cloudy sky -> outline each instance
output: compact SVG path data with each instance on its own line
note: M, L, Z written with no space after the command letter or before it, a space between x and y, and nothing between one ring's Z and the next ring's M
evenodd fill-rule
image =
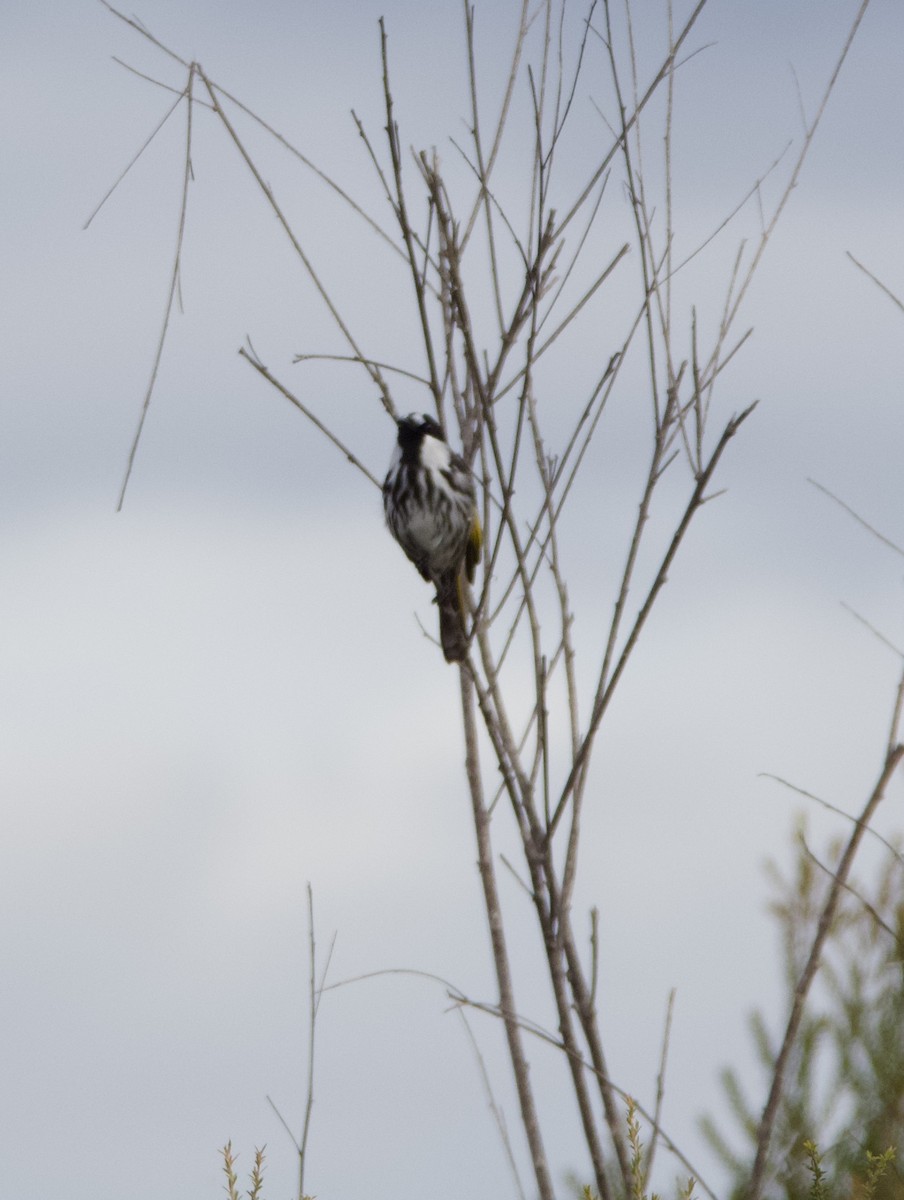
M314 891L320 953L336 935L331 980L402 967L444 976L474 998L495 999L463 777L455 675L417 628L433 616L426 591L383 529L377 491L235 353L248 335L265 361L337 428L376 476L384 472L393 433L368 380L345 365L291 365L295 353L343 349L284 236L214 119L197 108L181 294L124 508L116 502L164 311L178 217L186 114L181 106L86 231L83 224L171 104L171 96L112 61L181 88L185 72L97 3L37 1L4 15L2 240L4 270L0 490L4 549L0 569L0 783L5 803L0 855L0 1187L8 1195L190 1200L221 1194L217 1148L231 1137L248 1165L254 1145L268 1144L271 1198L292 1194L295 1151L265 1097L299 1128L306 1073L306 882ZM718 1068L738 1063L757 1092L744 1018L759 1003L780 1019L775 933L766 914L765 858L785 860L799 799L759 776L772 771L852 811L878 772L898 663L841 605L847 603L900 645L902 561L806 482L814 477L900 544L904 315L848 261L847 250L904 295L901 57L904 13L897 0L872 0L794 195L751 291L744 321L756 333L724 380L719 416L762 401L723 462L724 496L702 513L611 717L590 790L578 929L590 904L602 910L604 1031L615 1081L651 1104L666 996L677 988L664 1125L714 1185L722 1179L695 1126L701 1112L719 1110ZM134 15L184 59L193 59L386 220L351 109L380 137L377 17L387 18L402 140L453 161L468 109L460 5L406 0L135 0ZM321 1199L514 1195L471 1046L437 983L393 974L330 991L322 1001L308 1185ZM702 239L761 176L814 111L857 6L711 0L688 46L708 48L681 69L676 116L676 225L686 247ZM369 353L420 370L403 278L324 187L266 137L245 127L263 171ZM586 1167L556 1066L536 1051L555 1178ZM497 0L477 5L479 64L492 102L520 5ZM615 525L632 514L639 484L624 467L616 409L594 488ZM532 955L530 915L514 883L506 886L522 1008L548 1018ZM567 363L614 350L606 324L637 301L627 269L567 351ZM711 319L739 239L757 234L751 207L687 285ZM472 1024L511 1127L518 1124L498 1027L476 1017ZM606 94L598 55L574 119L598 136ZM604 609L577 553L572 593L583 637ZM663 38L664 6L648 3L637 26L644 64ZM614 253L626 221L622 192L613 186L602 218ZM900 780L881 818L886 832L904 827ZM840 829L817 810L808 812L817 843ZM564 364L544 402L577 385ZM419 393L400 384L399 407L414 407Z

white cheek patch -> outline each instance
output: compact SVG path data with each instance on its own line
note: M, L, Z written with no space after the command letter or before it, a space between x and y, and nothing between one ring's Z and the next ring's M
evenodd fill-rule
M420 450L420 462L426 469L438 472L449 468L451 457L451 453L447 444L427 434L423 439Z

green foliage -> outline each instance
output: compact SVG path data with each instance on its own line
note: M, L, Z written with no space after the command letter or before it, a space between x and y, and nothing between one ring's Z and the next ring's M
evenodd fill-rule
M773 1162L777 1167L767 1194L787 1200L900 1200L904 1193L904 1175L896 1165L894 1151L881 1149L904 1144L904 861L895 846L887 845L885 862L867 890L852 882L830 932L818 978L786 1075L785 1089L775 1130ZM792 873L786 879L773 864L770 873L776 893L770 908L780 927L789 1008L840 848L830 847L823 866L809 850L803 825L797 830L797 851ZM742 1197L751 1171L761 1104L751 1102L734 1071L727 1069L722 1077L728 1110L740 1135L741 1149L710 1116L701 1123L707 1139L731 1174L733 1196ZM778 1041L759 1011L749 1019L752 1040L766 1080L771 1079Z
M809 1200L828 1200L827 1190L825 1184L825 1173L822 1167L821 1156L816 1145L813 1141L808 1140L803 1143L806 1156L808 1168L811 1174L812 1180L809 1193Z
M229 1200L241 1200L236 1169L235 1167L237 1156L233 1153L231 1140L221 1150L223 1161L223 1170L227 1180L225 1191ZM265 1146L255 1150L254 1162L249 1175L249 1189L245 1194L249 1200L263 1200L263 1181L265 1154Z
M881 1154L874 1154L868 1151L866 1152L867 1166L867 1173L865 1178L862 1182L862 1194L863 1200L874 1200L878 1192L879 1184L893 1164L896 1158L896 1152L894 1147L890 1147Z
M645 1200L646 1172L644 1165L643 1145L640 1139L640 1127L634 1102L629 1098L627 1102L627 1114L626 1119L631 1157L632 1200Z
M879 1155L866 1150L864 1160L866 1169L864 1174L855 1173L852 1177L852 1185L851 1192L860 1200L875 1200L880 1183L894 1162L896 1155L895 1148L889 1148ZM808 1200L829 1200L834 1191L828 1186L826 1174L822 1166L822 1156L815 1143L809 1140L804 1142L804 1149L811 1178Z
M650 1153L646 1151L641 1138L641 1128L635 1102L629 1097L626 1101L626 1123L630 1155L630 1175L631 1183L630 1200L662 1200L657 1193L647 1194L647 1179L651 1160ZM694 1195L695 1181L691 1176L683 1186L679 1187L676 1194L676 1200L697 1200ZM600 1200L588 1184L580 1188L580 1200ZM613 1194L621 1195L620 1186L621 1180L613 1178Z

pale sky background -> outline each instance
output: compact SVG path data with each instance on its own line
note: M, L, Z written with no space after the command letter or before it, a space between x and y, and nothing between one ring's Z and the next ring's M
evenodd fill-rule
M124 512L113 511L163 312L178 211L185 110L180 110L85 233L82 224L170 104L166 94L114 64L111 55L181 87L180 70L98 4L36 0L3 14L3 386L0 413L0 775L5 813L0 849L0 1195L27 1200L197 1200L222 1194L218 1147L231 1137L247 1168L255 1145L268 1143L270 1199L293 1194L295 1152L264 1097L300 1127L306 1068L306 880L313 884L321 953L337 930L332 980L399 966L440 974L477 999L496 999L463 778L457 679L414 622L433 619L428 593L385 532L377 492L235 354L247 334L270 366L340 428L375 474L384 472L393 434L367 380L348 367L291 366L295 352L341 348L275 222L210 116L198 109L182 295ZM762 864L771 854L786 862L798 799L758 775L772 771L853 811L877 775L896 678L896 659L840 606L848 603L900 644L903 563L805 482L814 476L901 544L904 317L844 256L848 249L903 295L904 100L901 92L904 10L897 0L873 0L742 320L756 331L720 391L721 419L759 397L761 406L727 453L719 481L729 492L701 514L615 706L590 785L577 929L591 903L602 910L604 1032L614 1080L651 1105L667 992L677 988L664 1125L712 1184L723 1183L695 1123L720 1106L719 1067L739 1064L759 1101L745 1021L756 1004L780 1020L776 944ZM135 0L134 12L159 38L205 69L386 218L348 110L380 136L377 16L386 16L403 144L435 145L450 162L467 113L461 6L400 0ZM323 999L307 1185L321 1200L501 1198L515 1194L468 1041L438 985L398 975L332 991ZM681 72L676 117L676 225L689 246L719 222L800 128L795 76L812 114L857 6L850 3L711 1L689 46L713 45ZM370 353L421 368L402 281L324 189L259 135L262 166ZM559 1067L532 1045L555 1178L586 1167ZM618 415L601 435L600 475L590 490L614 521L631 517L639 484L622 466ZM521 1009L548 1019L527 905L506 880ZM529 1184L499 1027L472 1019ZM696 270L696 295L712 316L737 239L756 232L752 211ZM483 71L508 49L518 5L497 0L476 7ZM614 350L605 322L636 302L628 269L603 300L603 321L570 345L569 358ZM571 587L582 639L610 610L578 560ZM644 47L662 35L663 6L650 2L637 14ZM900 778L879 821L885 832L904 829ZM626 208L616 187L606 199L616 248ZM810 809L816 845L844 826ZM661 1155L659 1185L670 1193L677 1167ZM576 120L600 130L586 93ZM417 392L399 389L401 408L422 406ZM588 546L604 538L588 516Z

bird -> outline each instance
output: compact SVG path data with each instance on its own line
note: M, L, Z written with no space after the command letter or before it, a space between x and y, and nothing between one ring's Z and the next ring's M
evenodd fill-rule
M474 479L464 459L451 449L437 420L428 414L414 413L397 420L397 439L382 490L385 519L391 533L424 579L434 585L439 613L440 643L447 662L460 662L467 656L468 640L464 623L463 576L472 583L482 544L482 529L476 505Z

